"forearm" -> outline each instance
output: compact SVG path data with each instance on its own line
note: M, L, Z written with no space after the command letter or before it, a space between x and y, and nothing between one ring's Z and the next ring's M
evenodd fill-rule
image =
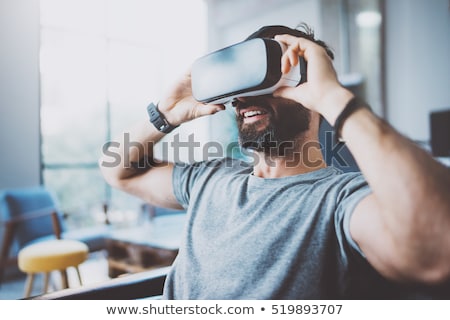
M114 140L108 143L108 146L103 148L103 152L99 162L102 173L104 177L110 184L115 185L122 181L143 173L150 165L154 163L153 154L153 147L165 134L160 132L147 120L144 120L120 135Z

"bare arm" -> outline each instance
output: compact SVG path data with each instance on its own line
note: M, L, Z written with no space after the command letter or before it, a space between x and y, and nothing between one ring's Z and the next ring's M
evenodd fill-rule
M450 171L367 109L359 109L344 122L341 133L372 190L372 194L361 201L356 208L351 218L350 229L353 238L358 244L371 264L382 274L388 278L407 282L438 283L450 280ZM279 38L291 47L284 59L283 67L287 70L298 61L298 55L304 55L308 63L308 82L296 88L281 89L277 94L297 101L314 111L319 112L332 124L353 95L339 84L330 60L321 47L305 39L300 39L289 36L283 36Z
M173 164L166 162L156 162L153 158L153 147L164 135L155 128L147 119L137 124L132 128L124 132L111 143L108 149L103 155L99 162L102 174L107 182L112 186L121 190L139 197L144 200L157 206L177 209L181 208L177 202L174 195L172 185L172 177Z
M147 116L142 121L123 133L113 141L109 143L109 147L104 151L99 163L101 171L106 181L114 187L139 197L148 202L157 206L176 209L182 209L175 197L172 182L173 164L155 160L153 156L153 146L160 141L164 135L153 126ZM178 125L199 117L216 113L224 109L223 105L205 105L198 102L192 97L190 74L186 74L174 87L170 93L159 103L158 108L172 125Z

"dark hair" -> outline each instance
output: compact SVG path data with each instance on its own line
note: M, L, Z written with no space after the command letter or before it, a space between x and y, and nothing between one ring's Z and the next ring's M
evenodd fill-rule
M332 59L334 59L334 54L325 42L315 39L314 31L310 26L305 23L301 23L294 29L281 25L277 25L265 26L256 31L246 38L246 40L257 38L273 38L277 35L286 34L292 35L292 36L305 38L312 41L321 46L325 49L328 55Z

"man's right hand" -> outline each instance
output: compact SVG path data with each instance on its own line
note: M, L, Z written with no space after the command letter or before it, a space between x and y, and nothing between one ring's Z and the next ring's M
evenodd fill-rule
M344 107L353 96L353 93L345 88L339 83L337 75L330 58L323 47L316 43L308 39L289 35L277 35L275 39L285 44L288 48L282 59L282 71L285 75L291 68L299 63L299 56L303 56L307 62L307 68L308 80L296 87L283 87L277 90L274 94L275 97L281 97L295 101L301 104L305 107L313 111L320 113L329 123L333 125L337 117L342 111Z
M164 135L151 124L146 117L141 122L127 130L114 141L116 147L107 154L103 154L99 162L102 174L107 182L114 187L136 196L148 202L158 206L176 209L182 209L173 193L172 179L173 163L159 161L158 164L154 164L146 170L137 169L129 163L140 163L145 156L150 164L153 160L153 145L159 141ZM204 104L196 101L192 95L191 86L191 76L189 71L181 79L158 104L158 109L166 118L169 123L175 126L202 116L214 114L226 108L222 105ZM111 159L107 156L114 153L121 162L111 166ZM130 141L141 147L135 148L128 147Z
M197 118L202 116L214 114L225 109L225 106L221 104L206 104L196 101L192 94L191 83L191 75L189 70L181 79L168 93L159 103L158 106L159 111L164 115L170 124L177 126L183 123Z

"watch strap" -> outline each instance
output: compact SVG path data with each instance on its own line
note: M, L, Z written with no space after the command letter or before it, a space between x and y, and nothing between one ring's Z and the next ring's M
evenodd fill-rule
M179 126L174 126L169 123L162 113L158 110L158 106L156 105L152 102L147 106L147 110L150 120L150 121L155 127L155 128L161 132L165 133L169 133Z
M342 128L345 121L356 111L361 108L366 108L368 107L364 100L361 99L355 96L351 99L350 99L344 108L335 121L334 127L335 133L335 138L336 136L338 142L343 142L343 141L341 134Z

